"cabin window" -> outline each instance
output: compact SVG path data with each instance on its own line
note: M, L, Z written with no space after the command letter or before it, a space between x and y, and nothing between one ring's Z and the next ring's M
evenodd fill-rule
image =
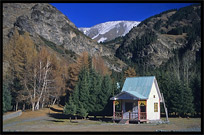
M158 103L154 103L154 112L158 112Z

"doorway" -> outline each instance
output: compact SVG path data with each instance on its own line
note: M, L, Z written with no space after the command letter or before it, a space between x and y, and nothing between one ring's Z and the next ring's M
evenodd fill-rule
M143 103L141 103L140 106L140 119L146 119L146 105Z
M125 112L132 112L133 107L133 103L129 102L126 102L125 105Z

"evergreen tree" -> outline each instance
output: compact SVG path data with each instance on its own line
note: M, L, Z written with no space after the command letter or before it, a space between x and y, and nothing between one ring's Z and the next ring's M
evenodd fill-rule
M109 99L111 96L112 87L110 86L112 86L110 76L104 76L101 86L101 91L99 93L98 98L98 102L99 100L98 104L100 108L99 107L99 111L102 111L104 115L105 111L106 113L105 107L107 104L109 100Z
M89 79L89 73L86 68L83 68L80 74L79 75L79 80L78 84L79 90L79 100L82 104L85 109L90 110L88 109L89 103L89 84L90 86L89 82L90 84Z
M84 118L86 118L88 114L87 111L83 106L83 104L79 104L79 111L77 113L78 115Z
M11 96L10 90L8 88L8 84L6 83L7 84L3 83L3 113L4 113L12 109L11 102L12 97Z
M73 115L77 114L76 113L76 107L73 102L71 95L68 103L66 103L66 105L64 107L64 111L63 109L64 114Z
M98 94L100 90L101 86L101 76L93 69L91 69L90 72L90 80L89 95L89 105L88 109L89 107L88 112L89 112L93 114L98 111L98 109L96 105L97 97Z
M193 101L196 113L199 114L197 113L201 113L201 81L199 76L195 76L194 78L193 76L192 82L191 80L190 86L193 91L193 95L194 99Z
M174 73L169 73L168 81L170 82L166 82L168 86L167 89L168 92L169 90L169 102L168 100L169 104L168 109L170 113L173 113L173 111L176 115L178 112L179 116L182 112L182 109L184 100L183 95L183 86L181 82L182 81L179 81Z
M76 85L74 91L72 95L73 99L73 103L74 103L76 107L76 111L78 111L79 105L80 104L79 97L79 89L78 85Z
M190 114L194 113L193 98L191 87L190 89L185 83L183 86L183 92L181 96L183 96L182 111L182 115L187 115L187 113L191 113Z

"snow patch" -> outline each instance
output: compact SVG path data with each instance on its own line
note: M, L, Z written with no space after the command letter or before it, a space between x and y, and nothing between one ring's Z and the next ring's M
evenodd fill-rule
M99 35L98 33L97 35L96 35L93 37L91 38L93 39L97 38Z
M98 43L103 42L108 38L104 37L106 38L103 37L101 38L97 41Z
M132 22L128 21L122 25L125 27L126 27L125 32L123 34L124 37L133 27L137 26L140 22Z
M113 29L116 29L118 34L119 30L121 27L125 30L123 34L122 32L122 35L116 35L119 36L124 36L135 26L136 26L141 22L135 21L108 21L110 22L101 23L96 25L89 28L79 28L80 32L81 31L88 36L90 33L92 29L97 29L98 33L92 37L92 39L96 39L99 35L102 35L108 32ZM100 42L106 40L107 38L106 39L103 37L99 39L98 42Z
M77 28L85 34L88 35L91 28L87 28L83 27L81 28Z

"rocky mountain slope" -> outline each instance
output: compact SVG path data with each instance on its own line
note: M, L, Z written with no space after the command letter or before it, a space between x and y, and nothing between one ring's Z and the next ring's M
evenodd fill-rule
M104 46L101 45L84 34L76 28L76 27L67 17L54 7L52 5L44 3L3 3L3 40L4 38L3 44L6 45L13 33L15 27L21 32L28 31L31 35L36 44L41 45L43 43L50 47L59 53L65 50L71 51L77 54L79 54L84 51L88 51L90 55L99 55L110 58L106 62L109 67L117 71L121 71L122 68L125 64L114 56L112 52ZM116 67L109 61L113 61L113 59L117 61L118 67Z
M13 33L14 28L18 29L20 33L28 31L37 45L46 45L55 51L60 55L64 57L66 54L73 55L77 55L84 51L88 52L92 55L101 55L105 60L108 66L116 71L120 71L127 65L123 62L133 66L136 66L139 71L153 67L159 67L168 63L169 60L179 56L180 63L184 63L186 58L189 64L189 66L199 59L201 50L201 5L194 5L182 8L178 10L170 10L148 18L140 23L136 22L129 23L121 21L113 22L109 22L112 25L105 24L107 25L96 25L97 29L95 29L95 40L106 41L110 39L102 40L106 38L104 34L108 31L114 35L117 34L117 30L122 36L127 32L127 28L131 28L134 23L138 26L133 28L123 37L119 37L107 42L100 44L95 41L76 28L76 26L64 15L54 7L52 5L43 3L38 4L36 3L25 3L27 4L19 3L3 3L3 45L6 45ZM90 33L90 29L86 29L86 34ZM97 33L100 27L100 33L102 34Z
M109 21L104 23L98 24L89 28L79 28L80 32L81 31L85 34L98 42L102 42L109 41L121 36L125 36L133 27L137 26L140 22L136 21Z
M116 47L116 49L116 56L127 63L131 64L135 63L138 67L142 67L141 69L152 67L158 67L166 63L169 59L174 57L177 52L182 62L183 60L182 55L188 56L188 62L192 64L193 61L195 61L197 53L200 51L201 45L201 16L200 11L201 13L201 5L193 5L191 6L185 7L178 10L170 10L157 15L151 17L147 19L142 22L136 27L132 29L125 37L119 40L118 39L105 45L108 46ZM118 43L121 45L117 48Z

